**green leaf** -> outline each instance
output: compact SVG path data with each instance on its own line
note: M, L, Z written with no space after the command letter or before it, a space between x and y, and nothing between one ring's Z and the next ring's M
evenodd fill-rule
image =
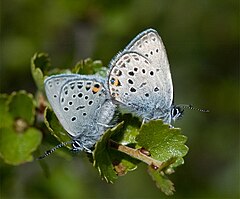
M175 190L174 185L167 177L162 171L160 171L153 169L150 165L148 168L148 172L152 178L155 182L157 187L164 193L167 195L173 195Z
M137 165L140 161L131 157L128 155L119 151L114 146L119 144L112 140L115 135L121 133L123 129L123 122L122 122L112 129L107 130L99 141L96 143L94 153L93 151L94 166L96 167L100 174L102 178L109 182L113 183L117 178L117 176L121 176L126 174L128 171L132 171L136 169Z
M182 157L178 157L174 163L169 166L174 169L174 168L179 166L183 164L184 164L184 159Z
M97 69L95 74L101 76L105 78L107 77L107 74L109 70L107 67L103 67L99 68L98 71Z
M58 120L55 114L51 109L47 108L46 107L44 114L44 119L45 125L46 125L48 129L54 137L56 137L59 142L66 142L70 140L70 137L69 137L67 132L62 126ZM69 145L68 148L71 148Z
M74 67L73 66L72 73L77 73L77 74L81 72L79 72L83 66L83 61L81 60L79 61L78 61Z
M8 106L7 102L8 104L9 96L6 94L0 94L0 128L6 127L10 127L13 126L13 121L14 123L13 119L8 111Z
M15 132L13 128L0 128L0 155L6 163L13 165L18 165L23 163L32 161L33 157L31 153L36 150L39 145L40 145L42 137L42 133L38 130L34 128L28 128L25 132L21 133L19 133Z
M122 127L123 123L121 123L116 126L116 127L112 129L108 129L103 135L99 141L97 142L95 146L95 150L93 152L94 166L98 171L101 177L107 181L109 184L109 182L112 183L117 179L117 175L114 169L111 158L109 154L111 149L109 147L109 140L112 134L118 132Z
M180 158L186 155L188 151L188 147L184 144L187 140L186 136L182 135L179 128L169 128L169 126L165 124L160 120L155 120L149 122L145 124L141 127L140 132L136 139L137 140L139 145L150 151L151 155L151 157L160 161L165 162L170 159L173 158Z
M184 164L184 159L181 157L177 158L176 157L175 161L168 166L164 168L164 173L167 174L171 174L175 172L175 170L174 169L179 166L183 164Z
M88 58L89 59L82 60L77 63L72 71L73 73L86 74L94 74L98 73L99 75L103 75L105 77L107 72L105 71L107 71L103 66L101 61L99 60L97 60L93 61L92 59Z
M32 125L34 121L35 115L35 103L32 95L27 93L24 91L20 91L18 92L13 92L10 97L8 104L9 112L14 119L15 120L20 118L25 121L28 125Z
M7 112L8 108L7 110L7 105L8 97L10 97L6 94L4 94L0 93L0 111L3 112Z
M139 130L141 125L141 123L137 117L133 117L132 114L125 114L121 116L120 116L119 120L122 121L124 121L123 127L119 133L113 135L112 138L113 140L118 142L119 144L126 145L130 145L138 143L135 140L136 136L139 134Z
M124 153L120 152L116 150L110 150L109 154L111 159L111 161L114 167L114 169L118 176L122 176L126 174L128 171L132 171L136 169L137 169L137 164L141 163L140 162L139 160L135 159Z
M44 87L44 72L49 68L50 64L50 60L48 55L44 53L35 53L31 60L31 70L33 78L38 89L42 91Z

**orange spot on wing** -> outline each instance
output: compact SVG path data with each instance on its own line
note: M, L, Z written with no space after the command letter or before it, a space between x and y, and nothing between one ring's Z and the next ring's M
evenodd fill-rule
M116 78L111 78L110 82L112 84L110 85L116 86L120 86L121 85L119 80Z
M99 84L95 84L92 89L92 92L95 93L99 92L101 90L101 86Z
M113 85L116 86L118 86L120 83L118 79L115 79L115 81Z

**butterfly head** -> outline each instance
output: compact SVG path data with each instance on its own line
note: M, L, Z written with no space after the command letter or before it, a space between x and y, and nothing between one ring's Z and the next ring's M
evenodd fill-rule
M198 110L196 111L205 112L209 112L209 110L199 109L200 108L195 108L191 105L179 104L181 105L173 105L171 109L171 118L174 122L178 119L180 119L183 115L185 109Z
M171 114L170 112L171 116L171 118L175 123L175 121L183 116L184 108L183 108L180 106L173 106L171 109Z
M51 149L47 151L45 151L45 153L41 156L36 159L39 160L43 159L53 153L54 151L67 145L70 144L72 145L72 147L71 151L74 152L84 151L88 153L92 153L92 150L88 147L92 145L87 146L83 145L79 139L75 139L70 141L64 142L63 142L59 144ZM88 143L91 144L93 143Z

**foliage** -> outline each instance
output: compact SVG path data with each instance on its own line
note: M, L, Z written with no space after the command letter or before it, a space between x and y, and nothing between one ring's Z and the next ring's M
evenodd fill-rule
M187 111L183 118L174 125L184 129L184 133L188 138L187 144L191 150L186 157L184 165L178 168L176 173L171 177L177 189L174 198L240 198L239 185L239 78L239 1L235 0L191 1L184 3L180 1L157 1L135 0L131 1L87 0L75 1L57 0L47 1L15 0L11 1L3 0L1 4L1 27L0 92L10 94L14 91L25 90L33 94L36 90L29 68L29 58L37 51L45 51L50 54L52 63L59 68L73 66L80 59L87 57L101 59L104 65L108 64L111 58L131 40L133 36L145 29L151 27L159 31L165 45L171 67L172 78L174 85L174 103L182 103L193 104L199 107L210 109L210 114L203 114L192 111ZM138 169L119 179L115 183L110 185L101 181L93 167L89 166L89 162L84 153L77 153L73 158L66 147L64 150L57 150L55 154L40 163L48 167L51 177L46 180L37 161L17 166L6 165L0 157L0 192L1 198L148 198L170 198L164 196L153 185L152 181L144 170L145 164L139 164ZM44 112L46 100L41 93L37 92L35 96L37 109L35 122L43 135L42 143L34 155L38 157L44 151L60 143L49 132L44 123ZM0 114L0 124L6 126L14 120L8 120L9 116ZM120 133L112 135L112 139L120 143L122 135ZM171 173L171 167L164 172ZM0 99L0 106L4 103ZM65 157L71 157L71 161Z
M42 133L34 126L35 114L35 102L31 94L27 94L24 90L19 92L14 92L10 95L0 95L1 102L0 115L0 133L0 155L6 163L13 165L17 165L22 164L26 162L33 161L32 152L36 150L40 144L42 137Z
M143 162L148 165L148 171L159 188L167 195L172 195L174 190L173 184L166 176L168 168L173 168L183 164L182 157L186 155L188 150L185 144L186 140L185 136L181 134L180 129L171 128L160 120L141 124L138 118L134 117L129 114L120 115L119 123L113 128L108 129L96 144L92 156L90 160L98 171L100 176L108 182L113 183L117 180L118 176L123 176L128 172L137 169L139 163ZM104 76L106 75L106 70L102 65L100 61L93 61L90 59L79 61L73 68L60 70L56 68L51 68L49 56L44 53L36 53L31 60L31 72L38 89L38 96L35 100L32 95L25 92L26 91L15 92L10 95L1 95L1 105L0 109L2 117L1 131L0 152L1 156L6 163L14 165L22 164L29 161L33 161L32 152L36 150L40 145L42 136L41 131L49 130L54 137L60 142L66 142L70 139L67 132L62 127L52 110L48 108L46 100L39 97L43 95L43 83L45 76L53 74L71 72L85 74L99 73ZM42 120L34 120L40 117L44 118L45 127L41 129L39 124ZM70 149L72 146L66 146Z

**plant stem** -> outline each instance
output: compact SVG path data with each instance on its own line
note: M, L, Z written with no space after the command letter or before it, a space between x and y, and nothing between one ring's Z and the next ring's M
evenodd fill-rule
M165 167L169 165L170 163L169 161L165 162L162 162L152 158L151 156L146 155L143 153L142 153L140 149L134 149L124 145L119 144L116 142L112 140L110 140L110 146L115 149L124 153L134 158L146 163L148 165L152 167L153 169L157 170L161 170Z

